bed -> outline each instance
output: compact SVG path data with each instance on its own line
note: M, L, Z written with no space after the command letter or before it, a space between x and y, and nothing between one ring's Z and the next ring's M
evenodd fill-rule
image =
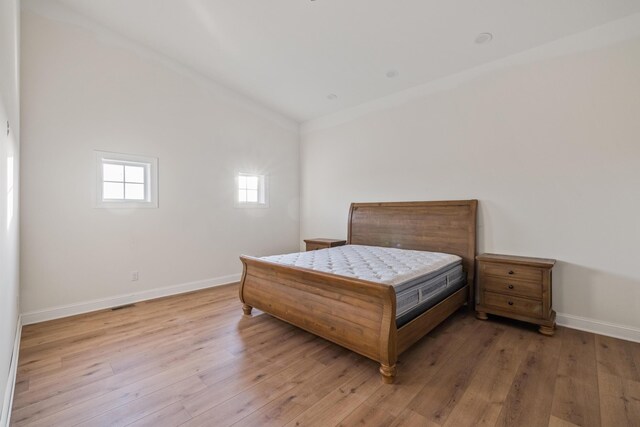
M468 304L473 307L473 289L475 265L477 200L457 201L353 203L349 212L347 246L342 251L362 248L381 253L386 251L382 248L397 249L432 252L454 256L459 262L447 262L425 275L414 272L413 281L417 280L424 289L431 289L429 282L445 274L452 285L436 299L431 299L417 308L403 301L403 290L394 285L404 285L408 290L410 279L393 283L393 277L385 281L377 277L368 277L372 273L351 274L334 266L328 269L319 268L315 258L329 258L338 256L334 248L322 250L310 258L283 261L280 257L305 258L302 253L262 258L241 255L243 270L240 288L240 297L245 315L250 315L253 307L380 363L380 373L384 382L392 383L396 374L397 357L463 305ZM455 280L460 274L453 271L455 264L464 272L461 280ZM413 311L402 317L401 308L412 307ZM434 296L428 290L425 295Z

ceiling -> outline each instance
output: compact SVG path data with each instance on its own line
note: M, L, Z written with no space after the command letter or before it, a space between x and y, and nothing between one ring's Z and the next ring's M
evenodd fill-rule
M640 11L640 0L547 0L525 1L501 0L237 0L58 0L77 12L124 36L161 53L220 83L246 95L275 110L300 122L316 118L477 66ZM478 45L473 41L481 32L491 32L494 36L492 43ZM386 77L389 70L398 75L392 78Z

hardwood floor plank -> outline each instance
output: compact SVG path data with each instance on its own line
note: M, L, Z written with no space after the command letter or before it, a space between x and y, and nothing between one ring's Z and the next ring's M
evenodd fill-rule
M206 323L211 322L210 326L215 328L218 322L228 318L228 312L225 317L225 311L231 311L231 307L213 305L209 308L204 302L200 302L203 307L190 309L187 317L181 310L162 311L156 312L156 308L151 308L152 316L145 307L155 307L149 303L140 307L113 312L123 320L113 325L111 324L105 327L101 324L97 326L93 324L89 325L82 324L83 328L79 330L80 336L88 329L99 331L108 330L109 334L99 341L101 349L111 351L110 345L120 352L131 344L139 345L145 341L154 340L158 341L159 336L170 334L178 330L184 330L185 323L191 323L191 327L197 327L199 323ZM65 355L69 356L69 352L89 351L93 353L96 349L93 341L84 341L71 346L64 344L76 338L72 335L60 341L48 342L46 345L31 347L28 340L21 344L22 363L27 363L31 362L32 354L36 354L39 358ZM140 339L131 340L132 335Z
M224 358L233 357L225 350L210 348L194 348L189 351L188 347L178 355L172 353L158 358L151 363L141 366L137 369L101 378L94 378L93 382L82 377L65 380L40 389L31 387L29 391L18 396L14 403L14 409L20 411L32 405L40 406L44 404L48 406L57 406L61 401L70 404L104 394L126 385L134 383L148 377L153 376L162 371L170 369L178 364L187 364L203 358Z
M595 335L596 345L596 352L598 364L598 370L604 373L617 376L621 378L626 378L635 381L640 381L640 343L634 343L600 335Z
M75 386L79 386L88 382L92 382L98 379L109 377L114 375L110 362L96 362L98 363L85 364L75 367L75 369L61 370L57 370L53 373L51 372L44 374L33 375L29 376L30 385L35 389L40 389L59 384L60 378L71 377L74 379L66 383Z
M242 328L239 335L237 326L234 334L230 331L222 336L206 341L202 341L197 337L192 337L185 340L166 339L167 337L160 341L161 343L168 342L173 352L169 351L155 341L147 341L147 335L142 333L141 341L145 342L144 347L137 348L138 352L150 347L161 350L155 352L159 354L151 361L151 365L163 358L167 361L171 356L176 357L187 354L192 353L196 344L203 344L195 348L199 352L206 351L207 348L229 344L233 341L237 341L240 339L250 339L246 336L253 326ZM96 357L110 362L110 358L102 358L103 351L102 347L98 346L96 353ZM105 354L116 358L121 356L122 351L115 351ZM17 397L16 406L20 407L24 402L27 397ZM57 370L56 374L64 374L64 369ZM261 323L256 323L255 326L259 327ZM81 363L74 361L76 366ZM216 333L213 333L214 338Z
M599 405L592 405L588 403L598 400L598 383L595 341L595 335L577 330L563 329L562 344L551 414L555 417L576 425L598 427L600 426L600 414Z
M213 380L210 376L203 380L208 386L205 390L195 395L188 401L183 403L189 414L195 417L204 413L245 391L250 389L263 382L269 380L278 375L287 368L279 365L275 365L266 360L262 360L240 371L238 371L236 375L228 376L221 380ZM293 365L293 369L297 369L300 363L292 361ZM317 368L324 367L324 365L315 363Z
M601 418L603 426L631 426L635 427L640 426L640 382L622 378L618 376L600 372L598 376L599 381Z
M82 427L109 426L125 426L163 409L171 404L182 401L188 398L206 387L197 376L192 376L187 379L125 404L110 410L96 417L91 418L76 425Z
M386 427L393 423L395 417L380 407L373 407L365 403L363 403L338 424L339 427L364 426L371 427Z
M16 382L14 390L14 394L18 395L19 394L26 392L29 390L29 379L25 378L26 379L21 379L20 381Z
M300 360L276 375L263 381L229 398L220 404L199 414L194 413L190 407L186 408L193 417L185 426L228 426L233 424L262 407L274 399L313 377L326 367L310 358Z
M547 426L549 422L558 366L560 349L564 330L559 327L554 336L550 337L540 335L533 338L526 355L519 368L501 411L496 425L508 427L517 425L538 426Z
M12 422L16 425L55 425L70 420L77 423L97 415L185 379L221 365L234 366L235 358L222 350L207 357L201 358L175 366L169 369L158 371L155 375L132 382L126 381L120 375L109 379L106 386L100 381L95 384L104 386L97 389L80 388L79 392L63 393L26 407L13 411Z
M599 335L595 335L597 366L601 420L603 426L615 425L620 426L640 426L640 344L616 339Z
M433 423L444 424L466 390L478 366L478 363L468 363L472 360L476 362L482 360L489 350L500 337L504 329L493 323L483 323L473 336L469 337L464 344L447 359L446 365L433 375L427 383L411 401L408 407L415 412L422 415Z
M351 413L353 409L361 404L377 390L384 385L380 381L379 374L375 371L370 371L365 369L364 371L336 389L323 398L319 399L316 403L285 425L289 427L296 426L333 426L337 424Z
M287 392L271 401L261 408L244 418L234 425L247 427L258 426L282 426L306 410L319 400L328 395L331 391L364 372L370 373L375 372L377 365L363 357L352 353L348 353L337 358L324 369L309 380L296 386Z
M62 359L59 357L49 357L43 356L42 359L38 359L28 362L24 362L21 358L17 371L23 379L28 379L30 375L34 374L38 374L45 373L52 370L58 369L62 367Z
M429 420L425 417L409 409L405 409L395 420L389 427L440 427L440 424L435 423ZM465 424L459 424L460 427ZM470 426L473 424L467 424Z
M503 333L478 364L476 372L463 395L443 425L448 427L467 426L494 426L497 420L505 400L508 394L517 371L525 356L531 340L536 333L512 326L504 326L505 329Z
M556 417L552 415L550 418L548 426L551 427L581 427L577 425L562 419Z
M23 328L23 336L25 343L43 337L47 337L47 341L73 336L90 326L95 329L106 328L110 330L122 324L129 324L134 321L145 320L155 320L170 321L173 317L166 313L179 313L185 310L190 310L197 306L210 306L212 312L218 307L228 309L232 307L229 303L237 299L237 284L226 287L217 287L215 293L204 293L200 291L135 303L136 310L130 308L114 311L107 309L25 326Z
M321 426L345 425L396 426L532 425L537 426L640 425L640 344L560 328L554 338L545 337L521 324L498 321L480 322L464 309L456 313L399 357L397 383L388 385L381 382L374 362L256 310L251 318L243 316L235 285L138 303L134 307L116 311L106 310L24 327L11 422L12 426L130 425L137 426L218 425L250 426L254 425Z
M98 358L107 358L111 360L118 356L124 357L140 353L148 348L150 344L156 346L160 343L175 343L192 340L196 343L200 343L197 339L202 339L204 343L233 333L236 328L235 324L228 319L220 318L220 314L209 316L191 316L192 321L164 326L156 326L152 329L143 328L137 331L122 335L115 335L113 339L102 341L99 347L88 346L84 348L75 348L73 352L67 352L61 355L63 366L73 365ZM239 329L243 329L241 324Z
M177 402L149 415L146 416L128 425L128 427L147 427L178 426L186 422L192 418L180 402Z

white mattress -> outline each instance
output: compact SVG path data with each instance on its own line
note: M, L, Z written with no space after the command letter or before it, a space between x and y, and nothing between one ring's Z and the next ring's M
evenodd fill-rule
M267 261L300 267L318 271L370 281L394 286L397 292L407 283L419 278L423 279L427 276L438 272L442 269L461 262L461 257L454 255L442 253L370 246L352 245L347 245L313 251L263 257L262 259Z
M461 265L462 260L459 256L442 253L357 245L348 245L312 251L263 257L262 259L267 261L380 283L393 286L396 293L396 320L399 327L465 285L465 276Z

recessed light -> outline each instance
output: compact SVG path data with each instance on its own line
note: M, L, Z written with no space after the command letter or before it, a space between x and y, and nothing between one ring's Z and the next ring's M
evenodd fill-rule
M394 78L398 76L399 74L397 70L390 70L386 72L386 77L389 78Z
M332 101L337 99L338 98L337 95L332 93L332 94L327 95L327 99L332 100Z
M490 33L486 32L485 33L481 33L476 37L475 42L477 44L486 44L492 41L493 37L494 36Z

